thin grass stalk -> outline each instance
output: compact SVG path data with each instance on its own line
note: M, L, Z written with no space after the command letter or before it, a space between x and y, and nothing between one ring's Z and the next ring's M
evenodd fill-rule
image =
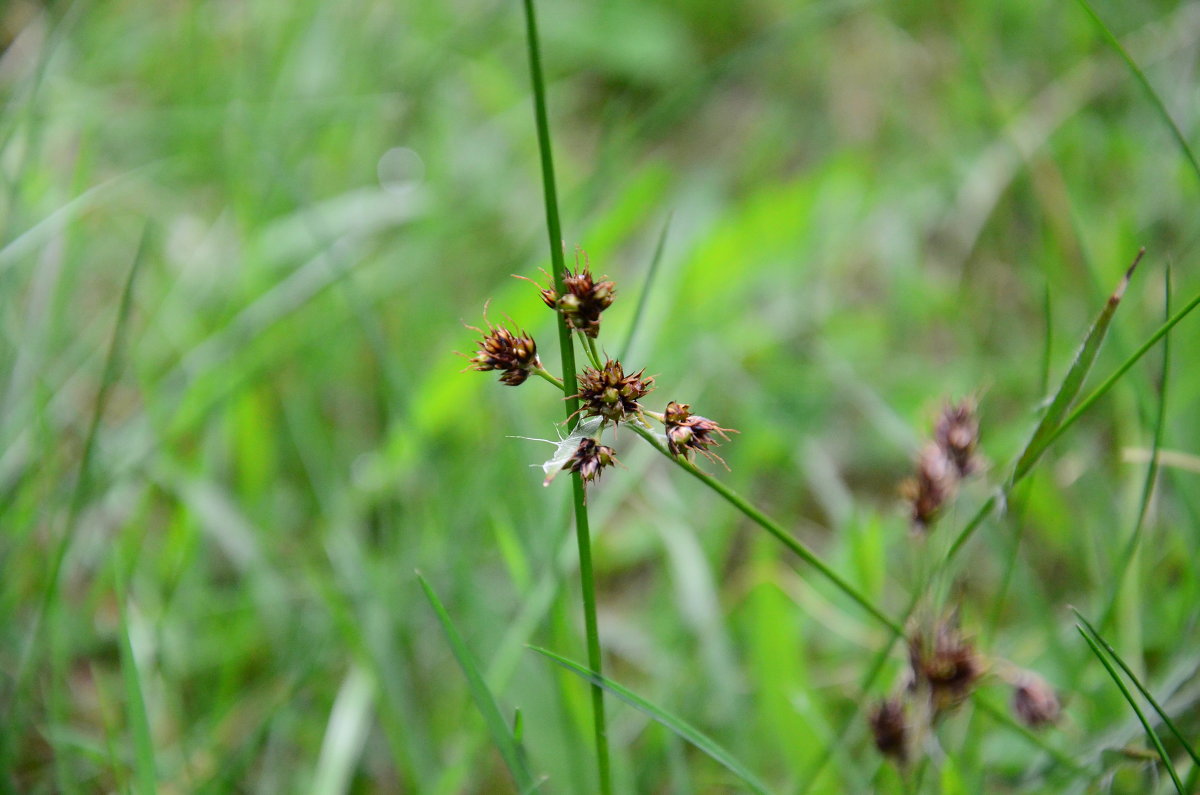
M1047 281L1043 298L1043 318L1045 334L1043 342L1042 362L1040 368L1040 381L1039 394L1046 394L1050 387L1053 345L1053 332L1051 291L1049 281Z
M1112 587L1098 623L1098 631L1104 631L1114 612L1133 559L1140 546L1150 502L1159 474L1159 453L1163 440L1166 412L1166 403L1170 365L1170 336L1166 334L1163 338L1163 358L1159 386L1158 402L1148 465L1142 489L1134 528L1117 562L1118 569L1112 580ZM1166 272L1164 287L1164 312L1166 319L1170 319L1171 293L1171 273L1169 267Z
M976 693L972 698L973 705L997 723L1005 727L1024 738L1027 742L1049 755L1056 763L1071 771L1077 777L1091 778L1095 775L1056 747L1052 745L1042 736L1013 719L1006 711L996 706L985 698Z
M524 0L523 4L526 23L527 41L538 143L543 181L544 199L553 279L557 293L565 293L563 245L546 104L545 88L533 0ZM571 474L577 542L579 551L580 586L583 604L589 668L598 674L602 673L602 655L596 615L595 588L590 539L590 529L582 479L577 471ZM599 791L604 795L612 792L610 761L604 703L604 689L593 681L591 690L592 698L594 743L596 751ZM575 359L570 330L561 314L557 316L564 391L568 397L564 402L569 427L573 427L578 401L570 396L577 392Z
M1010 525L1013 529L1009 544L1009 553L1006 558L998 590L992 602L992 609L987 624L987 639L992 640L999 628L1005 602L1011 589L1017 566L1021 546L1024 540L1027 525L1023 520L1025 504L1021 500L1015 510L1009 510Z
M1121 377L1176 325L1200 305L1200 294L1197 294L1157 330L1107 378L1085 398L1081 400L1047 441L1047 445L1051 444L1078 420L1080 416L1109 391Z
M1172 328L1200 304L1199 294L1165 323L1107 379L1072 411L1066 412L1067 405L1060 405L1057 412L1067 414L1056 426L1048 425L1046 417L1014 462L1011 475L977 510L954 539L946 553L934 568L926 585L916 590L908 606L898 620L900 626L907 624L928 588L946 569L987 518L997 509L1006 506L1011 492L1035 467L1041 454L1050 448L1066 429L1075 423L1086 409L1107 392L1121 376ZM884 644L862 684L862 691L868 691L884 668L884 663L900 635L893 635ZM1081 353L1087 353L1088 342L1098 329L1103 333L1116 306L1111 297L1100 318L1090 331ZM849 731L861 718L865 701L861 700L837 734L833 744L841 742ZM809 782L815 781L833 756L829 747L807 776ZM1066 388L1078 392L1085 371L1075 385L1069 384L1074 373L1069 371L1055 398L1056 404ZM1089 369L1094 360L1095 350L1091 350L1085 366ZM1142 255L1141 251L1126 275L1126 281ZM1125 286L1123 282L1114 296L1118 299Z
M631 423L630 427L662 454L717 493L746 516L768 532L817 571L891 632L893 638L904 634L902 625L889 617L823 561L809 548L730 488L703 471L686 459L673 455L647 429Z
M1142 70L1111 29L1103 20L1087 0L1078 0L1081 7L1097 26L1108 44L1118 53L1137 82L1151 102L1160 117L1169 129L1177 145L1187 160L1194 174L1200 179L1200 163L1189 144L1185 135L1167 109L1165 104Z
M153 795L158 791L157 784L158 780L156 754L145 695L142 686L142 675L133 646L130 622L130 592L128 578L123 570L125 563L119 560L114 568L115 591L118 604L119 634L119 658L126 703L127 717L132 738L135 777L132 789L139 795Z
M1118 688L1125 699L1135 713L1147 736L1155 748L1177 791L1182 795L1186 795L1186 791L1175 770L1169 755L1145 714L1116 670L1106 657L1100 645L1103 641L1098 634L1094 636L1081 625L1077 625L1078 631Z
M494 695L486 684L476 659L440 599L421 573L417 571L417 578L442 628L455 659L467 680L471 697L484 720L485 726L511 775L519 793L532 792L536 787L536 783L523 755L519 741L504 719Z
M546 649L530 646L531 650L545 657L559 666L608 690L618 698L646 715L720 764L743 781L749 790L760 795L766 795L769 791L763 782L719 744L681 718L639 696L621 685L584 668L572 661Z
M620 351L620 358L623 359L629 355L638 332L643 322L651 288L657 274L663 255L668 234L673 218L673 213L668 215L660 232L655 249L640 292L633 319L629 327L625 341Z
M79 518L91 492L93 462L100 426L112 388L118 376L126 329L131 311L134 288L149 246L150 229L148 224L143 230L136 253L124 284L111 337L105 358L100 382L92 408L79 461L78 473L72 490L62 533L53 552L38 604L28 631L28 638L17 664L17 670L3 699L9 708L9 725L20 723L23 696L31 692L28 679L37 669L34 660L41 643L49 641L52 645L55 638L53 617L58 607L59 582L68 551L75 537ZM61 695L61 679L55 676L50 689L51 704ZM9 740L0 740L4 759L10 755Z
M1038 460L1048 447L1049 441L1078 394L1095 361L1116 311L1145 252L1142 246L1115 291L1110 295L1080 345L1069 368L1018 459L1008 481L1014 481L1025 475Z
M1158 715L1168 729L1175 737L1193 761L1194 769L1200 769L1200 755L1193 746L1193 742L1188 740L1167 713L1140 680L1134 672L1107 641L1083 615L1073 608L1073 612L1087 631L1118 665Z

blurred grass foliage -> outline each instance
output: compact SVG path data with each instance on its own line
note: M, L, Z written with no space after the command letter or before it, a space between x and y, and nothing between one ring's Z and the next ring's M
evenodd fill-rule
M519 6L507 2L12 0L0 6L0 374L2 788L22 792L500 792L512 787L412 572L419 566L442 598L510 722L519 707L530 765L548 793L591 790L586 686L523 648L529 642L583 659L567 513L565 480L541 489L543 446L513 436L555 438L561 406L542 383L507 390L460 368L485 301L531 331L553 362L553 319L528 285L509 278L548 264ZM972 484L925 546L910 537L896 491L944 396L979 395L993 483L1031 429L1040 402L1138 245L1149 250L1096 367L1108 373L1160 324L1165 264L1174 264L1177 295L1195 294L1200 184L1135 81L1077 5L655 0L559 1L540 10L566 238L620 285L604 338L614 349L623 339L664 221L674 218L630 362L657 375L656 406L674 398L742 432L723 449L730 484L780 519L876 602L899 614L922 564L989 493ZM902 667L867 695L856 684L885 637L842 596L814 579L717 498L622 432L619 468L591 492L606 675L698 727L779 791L901 790L857 725L816 782L802 781L853 707L896 683ZM1157 402L1156 350L1064 438L959 559L964 621L993 655L1039 671L1065 693L1068 719L1042 737L1103 781L1145 792L1170 786L1125 746L1144 742L1141 726L1077 637L1064 605L1102 606L1135 519ZM1108 637L1186 734L1197 736L1200 497L1192 458L1165 465ZM1019 734L967 707L940 730L942 756L925 789L1058 792L1090 785ZM1138 62L1186 137L1196 142L1200 4L1104 2L1094 7ZM729 773L636 711L613 702L610 717L619 792L731 792ZM1163 447L1200 453L1200 337L1191 318L1176 330ZM103 376L122 291L144 229L148 240L110 382ZM102 410L89 463L82 466L89 416Z

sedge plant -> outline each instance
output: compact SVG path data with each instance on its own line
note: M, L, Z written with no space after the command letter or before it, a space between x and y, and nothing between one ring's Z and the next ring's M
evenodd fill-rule
M1052 755L1075 775L1086 775L1080 764L1045 744L1035 731L1058 722L1061 710L1058 692L1039 674L983 652L960 623L960 610L945 584L951 564L992 513L1003 511L1014 488L1030 474L1048 448L1139 358L1195 306L1194 302L1169 320L1133 357L1083 400L1077 400L1142 252L1137 257L1085 336L1067 373L996 490L961 527L917 579L909 605L896 616L882 609L774 519L699 466L696 459L725 466L716 449L737 431L692 411L691 405L674 399L652 406L649 397L656 385L645 369L609 356L601 341L604 314L617 298L617 283L594 274L586 254L578 249L574 268L566 267L534 4L524 0L527 41L551 267L545 284L518 275L536 286L540 301L557 315L561 371L557 375L541 361L534 337L511 323L489 321L485 305L483 329L467 369L498 373L501 384L519 388L534 376L562 393L567 432L543 467L547 487L563 472L571 482L587 649L586 668L546 650L538 650L590 682L598 790L608 794L613 788L604 699L606 689L670 728L758 789L760 783L723 750L685 724L604 677L586 493L618 462L617 430L622 426L717 494L841 591L886 631L889 637L865 675L861 689L868 693L885 668L895 642L903 637L907 647L907 674L891 694L869 706L859 702L850 719L839 728L804 784L810 787L850 728L864 713L878 750L898 765L910 786L919 787L928 759L923 747L944 716L972 698L985 678L1011 687L1010 718L982 700L980 709ZM915 543L923 543L962 483L988 469L979 449L980 424L975 399L946 403L936 423L932 439L918 450L914 475L903 487Z

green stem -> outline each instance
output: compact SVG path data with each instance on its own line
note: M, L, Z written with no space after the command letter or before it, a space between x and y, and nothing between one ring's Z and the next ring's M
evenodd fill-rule
M523 0L535 117L543 183L547 228L555 289L560 295L565 292L561 229L546 104L545 88L533 0ZM590 530L582 480L578 473L572 473L575 523L578 548L580 577L589 667L597 674L602 673L602 655L596 613L595 588L591 553ZM599 790L602 795L610 795L612 788L603 691L600 685L593 683L591 691L592 698L594 742L596 750ZM563 379L561 387L568 398L564 401L569 426L573 427L578 406L577 391L575 358L570 331L560 313L558 320Z
M673 455L649 430L630 422L630 427L662 454L717 493L746 516L767 531L794 553L814 568L840 590L858 604L868 613L882 624L896 637L903 634L902 625L889 617L873 604L854 587L819 558L814 552L730 488L701 470L691 462L681 457Z
M582 335L584 343L585 350L593 366L598 370L602 370L602 364L596 346L595 340L588 335Z
M1176 325L1200 305L1200 293L1174 314L1107 378L1085 398L1077 403L1075 407L1045 440L1043 450L1047 450L1093 405L1110 390L1121 377ZM939 561L928 581L932 582L943 573L973 535L994 510L1005 507L1013 488L1028 475L1032 468L1022 472L1018 470L1019 460L1013 464L1012 474L1001 488L984 502L955 538L944 557ZM884 645L874 666L864 679L861 688L864 692L869 690L883 669L882 663L890 653L897 636L893 636ZM928 589L928 584L916 591L909 605L900 618L901 624L906 623L915 611L922 595ZM834 743L840 741L862 712L861 705L835 735ZM806 776L811 781L815 781L832 755L827 752Z
M1046 443L1047 448L1068 429L1097 401L1106 394L1121 377L1176 325L1200 305L1200 294L1198 294L1161 326L1107 378L1085 398L1081 400L1048 439Z
M1097 622L1097 627L1101 630L1105 629L1117 606L1126 576L1139 549L1150 503L1158 476L1159 466L1159 453L1161 448L1166 418L1166 402L1170 364L1170 335L1164 335L1162 339L1163 349L1163 361L1158 393L1158 404L1148 465L1143 484L1139 506L1133 530L1118 560L1116 573L1111 578L1111 586L1106 605ZM1169 320L1171 299L1171 272L1169 266L1165 273L1164 294L1164 310ZM1136 604L1138 599L1134 596L1131 601Z
M563 380L556 377L543 368L538 367L530 370L531 373L540 377L552 384L558 389L565 392L565 386Z

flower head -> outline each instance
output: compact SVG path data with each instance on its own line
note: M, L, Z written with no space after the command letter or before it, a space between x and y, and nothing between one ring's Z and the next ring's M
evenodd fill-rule
M578 472L585 483L592 482L598 479L604 468L610 466L616 462L615 451L610 447L600 444L593 437L583 437L575 451L562 466L561 471L567 471Z
M1015 684L1012 704L1014 712L1025 725L1035 728L1057 721L1061 710L1059 700L1053 688L1041 677L1030 672L1024 672Z
M868 716L875 744L879 751L887 756L891 756L901 763L907 761L909 746L909 733L903 700L896 698L889 698L881 701L872 708Z
M626 376L619 361L609 359L601 369L587 367L578 379L579 392L571 396L579 399L582 405L578 412L588 416L599 416L614 423L641 416L642 410L638 401L653 388L653 377L644 377L644 369L634 374Z
M953 494L957 480L954 464L942 449L937 444L928 444L922 449L918 458L916 477L903 483L901 489L904 496L911 504L911 518L915 532L927 530L939 516L942 508Z
M585 264L581 267L578 262L578 251L575 271L565 270L563 276L564 291L560 296L552 280L550 286L543 288L526 278L540 288L540 297L547 306L561 312L569 328L581 332L594 339L598 336L602 312L612 304L615 296L615 283L602 276L599 282L594 279L584 252Z
M974 403L968 399L956 404L948 404L944 406L935 426L935 437L937 445L954 466L959 477L965 477L979 470L983 466L976 452L979 436L979 424Z
M934 710L940 711L957 706L968 695L984 671L984 664L974 647L961 633L954 618L950 617L938 622L932 639L927 639L921 632L914 632L908 640L909 654L914 686L927 685Z
M712 420L691 413L689 405L672 401L667 405L662 418L665 428L668 449L672 454L689 458L693 452L698 452L711 460L724 464L723 460L708 448L721 444L714 436L719 435L728 442L727 433L738 431L720 426Z
M523 331L512 332L502 324L494 326L486 320L486 307L484 317L488 328L487 332L472 326L467 327L483 335L477 344L478 350L475 356L467 357L470 363L466 369L479 371L504 370L499 380L504 384L515 386L522 384L528 377L530 372L542 368L537 354L535 341Z

